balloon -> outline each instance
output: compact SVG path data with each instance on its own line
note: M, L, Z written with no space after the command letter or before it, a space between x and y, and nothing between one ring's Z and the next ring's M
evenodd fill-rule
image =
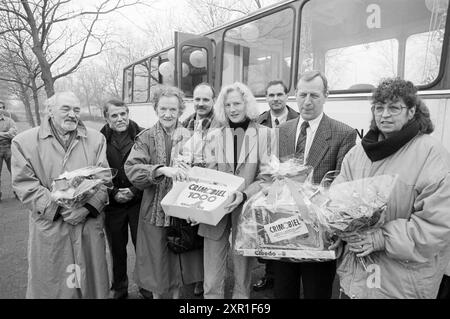
M174 71L174 67L173 63L166 61L168 62L163 62L159 67L159 73L165 77L170 76L168 75L173 75Z
M259 36L259 30L257 26L253 24L250 24L252 23L244 25L241 29L241 37L248 42L253 42L257 40Z
M169 50L167 54L168 54L168 60L173 63L175 62L175 49L173 48Z
M187 64L183 62L182 65L182 77L186 77L190 72L190 70L188 64Z
M199 68L206 67L206 59L207 59L205 51L197 50L191 53L189 59L190 62L194 67Z

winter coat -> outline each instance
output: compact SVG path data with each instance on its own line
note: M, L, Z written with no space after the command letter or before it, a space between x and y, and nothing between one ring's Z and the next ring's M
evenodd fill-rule
M90 216L83 222L74 226L63 221L62 217L56 214L59 207L51 198L50 193L52 181L65 171L69 171L88 166L97 166L108 167L106 156L106 144L104 136L98 132L85 127L80 121L76 137L66 152L51 131L49 120L47 117L40 127L33 128L18 135L12 140L12 181L13 187L19 198L30 209L29 226L28 259L29 264L28 277L27 298L108 298L109 283L106 259L106 248L103 227L104 216L102 212L109 198L105 189L99 191L87 202L100 213L96 218Z
M276 156L276 139L273 131L268 128L251 121L249 124L244 136L242 146L236 167L234 167L234 155L232 130L227 126L216 129L209 133L207 137L205 155L206 153L206 164L208 168L242 177L246 181L243 190L249 198L260 190L259 182L254 182L256 179L262 181L264 177L260 176L265 173L268 168L269 157L273 151ZM204 224L200 224L199 229L199 235L210 239L217 240L221 237L227 227L232 227L233 246L237 228L238 220L242 210L243 204L241 204L232 212L224 216L219 223L215 226Z
M109 124L105 124L100 131L105 136L107 144L106 154L108 162L111 168L117 169L117 173L113 180L113 187L109 193L109 205L117 207L132 206L141 200L142 196L142 192L131 184L126 175L124 169L124 164L129 154L134 143L135 137L143 130L134 121L130 120L128 127L128 134L130 138L124 150L120 150L117 143L114 139L113 131L109 126ZM128 188L133 192L134 196L130 201L122 204L115 201L115 196L119 190L119 188ZM121 155L123 152L124 156Z
M346 248L338 264L338 272L341 288L350 298L435 298L444 272L450 260L450 155L438 141L429 135L418 135L392 155L381 160L373 162L368 158L361 145L355 146L344 158L340 174L333 183L348 181L385 174L398 174L399 176L389 199L386 212L386 221L382 228L382 237L376 237L375 247L381 247L384 238L385 249L370 254L374 264L368 266L366 272L355 259L355 255Z

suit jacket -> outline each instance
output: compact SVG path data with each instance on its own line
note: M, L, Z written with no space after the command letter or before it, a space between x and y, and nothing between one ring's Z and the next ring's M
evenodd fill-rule
M265 171L269 158L271 150L274 149L276 140L271 129L262 126L253 121L251 121L245 133L243 145L238 159L238 163L234 170L234 151L232 142L233 140L231 129L227 126L216 129L208 134L207 139L205 152L206 156L206 163L208 168L217 170L245 178L245 183L244 190L248 198L260 190L258 183L253 183L261 173ZM236 225L243 206L241 203L232 213L225 215L219 223L215 226L204 224L200 224L198 234L217 241L222 235L227 227L232 227L233 234L233 238L235 238ZM248 140L248 144L244 141Z
M259 117L257 121L257 123L262 125L268 127L272 128L272 121L271 114L270 110L263 112ZM288 106L286 104L286 106L288 110L287 121L297 118L299 115L300 114Z
M345 124L336 120L330 118L324 114L320 122L306 160L306 164L313 166L314 170L313 175L313 183L320 183L325 174L329 171L336 170L340 170L344 157L349 150L355 145L356 137L356 130ZM299 121L299 118L285 122L279 126L279 158L295 154L295 150L296 142L295 142L297 126Z

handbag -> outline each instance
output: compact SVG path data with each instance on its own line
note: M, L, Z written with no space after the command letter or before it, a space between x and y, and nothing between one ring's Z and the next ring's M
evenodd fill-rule
M179 254L202 248L203 246L203 237L198 235L198 229L199 225L191 226L186 220L174 217L171 217L170 226L167 227L166 234L167 245L170 250L176 254Z

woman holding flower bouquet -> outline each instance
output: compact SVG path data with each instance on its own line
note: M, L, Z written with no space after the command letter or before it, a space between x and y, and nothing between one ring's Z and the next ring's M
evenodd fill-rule
M174 87L162 87L154 96L154 107L159 120L153 127L144 131L136 137L135 144L124 166L127 177L134 186L144 191L141 204L136 247L136 266L135 271L136 281L139 287L152 292L155 299L161 298L163 294L168 294L175 299L179 298L180 290L183 285L199 282L203 280L203 257L201 249L176 254L168 248L166 236L167 228L170 224L170 216L165 215L160 203L163 198L172 188L173 180L183 180L187 178L187 171L180 167L173 167L172 158L191 135L183 128L178 120L185 108L182 91Z
M346 156L343 162L340 174L333 183L350 181L380 175L398 175L397 181L394 185L386 207L384 224L379 228L340 237L346 244L338 264L337 272L340 278L341 291L351 298L435 298L446 267L450 259L450 216L448 208L450 204L450 155L438 141L429 135L433 129L428 110L424 103L417 97L417 90L411 82L396 78L390 78L382 81L374 91L372 98L372 110L373 118L370 131L363 138L361 144L354 147ZM370 263L365 267L355 258L368 256Z

